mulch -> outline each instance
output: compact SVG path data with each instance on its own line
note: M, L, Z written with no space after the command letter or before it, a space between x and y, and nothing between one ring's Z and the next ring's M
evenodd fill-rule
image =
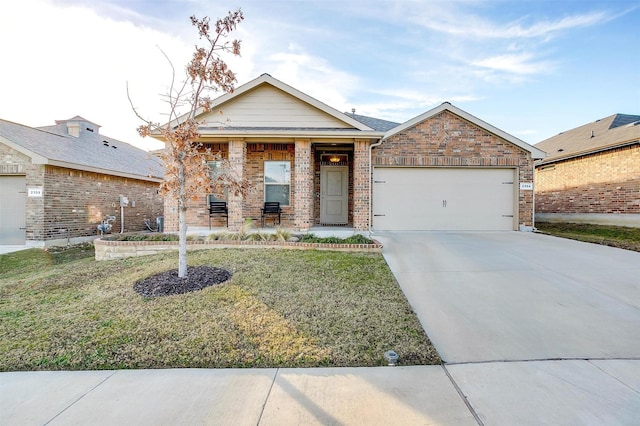
M139 294L146 297L157 297L174 295L187 293L201 290L207 287L223 283L231 278L232 274L228 271L221 268L206 266L187 267L187 278L179 278L177 269L171 270L156 274L139 281L134 284L134 290Z

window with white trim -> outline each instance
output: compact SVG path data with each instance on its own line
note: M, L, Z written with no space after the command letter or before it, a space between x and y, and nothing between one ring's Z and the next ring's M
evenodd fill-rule
M281 207L290 205L290 191L291 169L291 161L264 161L264 202L280 202Z

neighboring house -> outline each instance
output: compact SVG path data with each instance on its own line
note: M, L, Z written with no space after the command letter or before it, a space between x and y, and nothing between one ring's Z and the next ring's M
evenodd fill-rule
M380 230L531 230L533 226L533 160L545 157L543 152L448 103L443 104L403 124L340 112L266 74L217 99L215 109L198 115L202 143L227 158L239 176L251 182L254 190L245 197L225 195L229 210L229 229L239 229L248 217L259 222L264 201L279 201L282 207L282 227L304 231L317 226L348 226L357 231ZM192 201L186 221L191 226L206 226L208 222L208 202L210 195L203 194ZM177 230L177 208L168 201L165 207L165 226L167 230ZM225 226L225 218L213 218L215 226Z
M536 202L536 219L542 221L558 221L618 225L640 227L640 115L615 114L610 116L565 132L538 143L536 147L547 152L549 156L536 164L535 188Z
M144 230L146 218L155 226L157 216L162 216L163 202L157 193L163 174L161 163L155 156L128 144L99 134L99 126L81 117L77 116L69 120L56 121L56 125L39 128L33 128L0 119L0 244L45 246L90 240L98 234L97 226L109 215L115 216L112 226L112 232ZM120 197L128 197L129 205L121 210ZM125 215L121 223L121 213Z

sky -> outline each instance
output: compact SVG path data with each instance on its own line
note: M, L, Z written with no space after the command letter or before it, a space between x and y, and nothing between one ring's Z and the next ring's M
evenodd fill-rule
M100 133L149 150L163 146L156 141L139 137L135 129L141 124L132 107L149 120L163 122L168 110L164 100L175 66L179 80L199 38L189 16L217 18L241 7L245 19L231 36L242 41L241 57L224 57L242 85L265 73L337 109L402 123L447 101L531 145L564 131L616 113L640 114L640 0L557 0L553 1L407 0L232 0L23 0L4 3L0 15L0 118L34 127L47 125L79 115L101 126Z

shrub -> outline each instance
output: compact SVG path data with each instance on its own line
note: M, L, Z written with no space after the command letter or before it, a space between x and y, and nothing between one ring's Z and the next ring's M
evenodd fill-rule
M114 234L103 238L104 240L111 241L178 241L179 239L178 235L173 234L155 233L144 233L140 234Z
M311 233L301 236L300 241L307 243L317 243L340 244L373 244L372 240L368 238L358 234L356 234L346 238L332 237L319 237Z

